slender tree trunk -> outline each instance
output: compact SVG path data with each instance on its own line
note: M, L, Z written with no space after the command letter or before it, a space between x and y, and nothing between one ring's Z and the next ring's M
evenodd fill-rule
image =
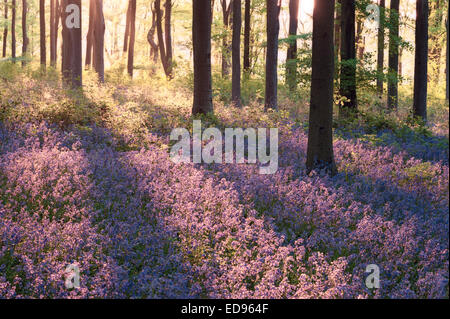
M437 31L430 33L430 43L429 54L430 60L435 62L431 64L432 68L430 73L431 77L435 83L439 83L440 75L442 50L440 36L440 30L442 22L443 17L441 9L442 1L440 0L435 0L431 2L433 4L432 9L435 13L431 20L433 29Z
M124 38L123 52L127 52L128 51L128 47L130 30L131 12L131 0L129 0L128 5L128 7L126 17L126 24Z
M56 0L55 5L55 9L54 32L54 61L52 61L52 63L55 67L57 65L58 49L58 35L59 23L61 16L61 10L60 1L58 0Z
M267 41L266 64L265 96L265 109L278 109L277 96L277 90L278 76L277 72L278 66L278 48L279 26L279 17L281 6L281 0L267 0Z
M427 117L427 76L428 68L427 70L428 62L428 0L417 0L416 7L417 16L416 21L415 43L416 47L415 52L414 88L413 113L415 117L419 117L426 121Z
M332 122L333 112L334 59L334 39L333 35L334 27L334 18L335 0L316 0L313 16L313 33L312 66L311 97L310 106L309 131L306 166L309 171L316 169L327 169L332 175L336 170L333 151Z
M130 0L130 32L129 39L128 64L128 73L130 77L133 77L134 63L134 50L135 44L136 22L136 0Z
M243 67L244 73L249 76L250 68L250 44L251 22L251 15L250 17L251 9L251 0L245 0L245 9L244 18L245 22L244 31L244 48Z
M355 0L341 0L341 30L342 34L341 41L341 65L340 88L340 95L346 98L346 100L340 108L340 114L346 116L350 113L354 113L357 109L356 77L356 53L355 30L355 8L356 10Z
M157 24L156 26L157 16L156 9L153 5L152 8L152 25L147 35L147 39L150 45L150 57L153 58L153 61L156 65L158 58L158 53L159 47L157 43L155 42L154 38L156 30Z
M29 40L27 34L27 13L28 9L27 4L27 0L22 0L22 36L23 40L22 51L22 56L23 60L22 61L22 66L25 66L26 64L27 52Z
M8 28L6 24L5 25L3 33L3 44L2 57L4 58L6 57L7 43ZM4 16L6 22L8 18L8 4L7 0L4 0Z
M335 12L336 10L335 17L335 28L334 32L335 38L335 56L338 60L340 56L340 50L341 42L340 44L341 30L341 0L337 0L339 1L336 1L336 5Z
M56 2L55 0L51 0L50 3L50 55L50 65L53 67L57 66L56 65L56 40L55 42L56 37L55 37L57 30L55 27L56 21Z
M379 0L380 16L378 32L377 55L377 91L381 99L383 95L384 85L384 62L385 28L385 0Z
M94 46L93 54L94 58L94 66L95 70L98 75L99 80L102 84L104 81L104 50L105 52L104 43L105 23L103 11L103 0L95 0L95 14L93 36L94 42L93 46Z
M90 0L89 3L89 20L88 31L86 39L86 48L85 65L85 69L89 69L91 67L92 61L93 50L94 30L94 23L95 17L96 19L95 12L96 0Z
M165 13L164 33L163 35L162 18L162 11L160 7L160 0L156 0L155 3L156 18L156 22L158 42L162 64L167 78L172 79L172 52L171 25L170 21L171 17L171 7L172 9L171 1L166 0L164 13Z
M81 33L82 19L81 14L82 10L81 5L81 0L62 0L61 7L63 31L63 50L62 54L63 58L62 65L62 69L63 77L66 83L72 86L72 88L78 88L82 86L82 48L81 41L82 43ZM66 10L68 5L73 5L77 6L79 14L77 15L72 11L67 12ZM69 26L69 22L80 27L73 26Z
M286 72L286 81L291 91L295 91L297 84L297 40L298 18L299 4L299 0L289 0L289 17L290 21L289 26L289 46L287 51Z
M45 0L40 0L39 3L39 11L40 31L40 62L43 68L45 69L46 65L46 34L45 7Z
M240 49L242 21L241 0L233 0L233 24L232 47L232 104L236 107L242 107L241 98L241 70Z
M173 60L172 37L171 25L172 5L172 1L170 0L166 0L165 3L165 31L166 53L166 70L167 68L166 76L170 79L172 79L173 75Z
M387 105L389 109L397 109L398 105L398 68L399 36L399 0L391 0L390 15L389 45L389 62L388 85L388 101Z
M212 19L211 4L211 0L195 0L193 3L193 44L194 66L194 85L193 114L205 114L213 111L212 94L211 58L211 25Z
M227 77L230 73L230 61L231 51L230 45L228 41L228 36L226 31L223 37L222 42L222 77ZM227 0L221 0L222 11L224 28L228 31L230 27L231 21L232 0L227 4Z
M16 55L16 30L15 32L16 24L16 0L12 0L12 19L11 28L12 54L13 63L15 63Z

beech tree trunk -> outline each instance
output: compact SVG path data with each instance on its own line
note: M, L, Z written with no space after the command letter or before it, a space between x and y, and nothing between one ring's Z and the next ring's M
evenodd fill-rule
M340 109L340 114L345 116L356 111L357 107L356 78L356 53L355 30L355 11L356 7L355 0L341 0L341 30L342 34L341 39L341 47L340 51L341 57L340 92L340 95L346 98L346 99Z
M57 46L56 37L58 28L57 26L59 19L57 0L51 0L50 5L50 64L53 68L54 67L56 66L57 56Z
M15 63L16 55L16 34L15 30L16 26L16 0L12 0L12 19L11 28L12 54L13 63Z
M243 66L244 74L249 75L250 69L250 44L251 22L251 0L245 0L245 9L244 18L245 22L244 31L244 49Z
M227 77L230 73L230 58L232 50L229 43L227 33L224 33L222 40L222 77ZM222 11L222 15L223 19L224 29L229 30L231 22L232 4L233 0L231 0L228 4L226 0L221 0Z
M289 0L289 16L290 20L289 27L289 46L287 51L286 72L286 81L291 91L295 91L297 84L297 38L298 20L299 4L299 0Z
M332 174L336 172L336 167L334 162L332 128L333 108L334 62L334 18L335 0L316 0L313 16L312 72L309 130L306 167L309 171L316 169L325 169Z
M205 114L213 111L212 94L211 56L211 25L212 19L211 4L211 0L195 0L193 3L193 44L194 66L194 85L193 114Z
M384 56L385 34L385 0L379 0L380 16L378 32L377 55L377 91L381 99L382 98L384 89Z
M427 91L428 55L428 0L417 0L416 7L417 18L416 19L415 46L415 58L414 81L413 113L415 117L419 117L426 122L427 116Z
M335 46L335 55L338 59L340 56L340 49L341 43L340 45L341 29L341 0L337 0L339 1L336 1L335 16L335 28L334 32Z
M45 0L40 0L39 3L39 11L40 31L40 62L43 68L45 69L46 65L46 34L45 7Z
M4 58L6 57L7 43L8 28L6 24L5 25L3 33L3 40L2 57ZM8 18L8 1L6 0L4 0L4 16L6 22Z
M82 42L81 33L82 19L81 14L82 10L81 5L81 0L61 0L61 7L63 31L62 70L63 78L66 84L71 85L72 88L78 88L82 86ZM73 11L66 12L67 5L76 5L79 9L79 16L74 15ZM69 20L80 26L78 27L68 27ZM68 16L71 15L72 19Z
M391 0L390 15L389 45L389 61L388 84L388 100L387 105L389 109L397 109L398 105L398 68L399 38L399 0Z
M136 0L130 0L130 13L129 38L128 59L128 73L130 77L133 77L134 65L134 52L135 44L136 22Z
M160 7L160 0L155 0L156 22L159 51L160 49L160 55L164 71L168 79L173 79L172 68L172 55L173 57L172 49L171 26L171 13L172 5L170 0L165 0L164 21L164 33L163 35L162 18L162 11Z
M130 30L131 12L131 0L129 0L128 5L128 7L126 17L126 24L124 38L123 52L128 52L128 47Z
M98 76L99 81L102 83L104 82L104 43L105 23L103 11L103 0L95 0L95 13L94 24L93 37L94 41L93 46L93 56L94 68Z
M22 0L22 36L23 40L22 51L22 66L25 66L27 62L26 60L27 56L27 52L29 40L27 34L27 10L28 12L27 0Z
M147 35L147 41L149 42L150 46L150 58L152 58L154 63L156 63L158 59L159 45L155 42L154 38L156 30L156 22L157 18L156 9L154 5L152 5L152 24L150 29Z
M271 109L278 110L277 95L277 90L278 76L277 72L278 64L278 49L279 27L279 17L281 6L281 0L267 0L267 34L266 69L265 92L265 109Z
M88 32L86 38L86 48L85 65L85 69L89 69L91 67L92 61L93 44L94 32L94 28L95 10L96 0L90 0L89 5L89 17Z
M242 107L241 98L241 70L240 49L242 21L241 4L241 0L233 0L233 24L232 47L232 104L236 107Z

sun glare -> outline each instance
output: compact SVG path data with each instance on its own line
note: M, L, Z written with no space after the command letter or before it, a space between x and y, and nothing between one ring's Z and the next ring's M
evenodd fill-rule
M314 7L314 0L300 0L299 5L299 17L300 19L305 18L309 16L312 16Z

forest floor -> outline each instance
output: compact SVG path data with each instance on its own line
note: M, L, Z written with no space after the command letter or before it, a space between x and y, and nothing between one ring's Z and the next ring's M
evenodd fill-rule
M204 126L227 127L278 127L280 132L278 173L260 176L257 165L225 165L173 164L168 157L169 135L174 127L192 128L191 90L176 80L140 79L130 82L120 75L108 72L106 85L99 86L88 73L82 93L63 90L57 72L50 69L45 77L34 71L22 72L4 65L0 82L0 160L0 298L88 297L187 298L448 298L449 175L448 106L443 100L433 99L429 104L430 122L426 127L410 124L406 120L411 98L402 98L398 114L382 114L376 97L368 97L361 105L362 113L356 121L336 121L334 149L339 174L330 177L320 172L306 173L306 162L308 98L301 94L295 102L282 92L279 112L265 113L257 98L242 110L228 107L215 95L215 116L201 117ZM79 265L81 289L68 290L65 286L66 267L71 264ZM380 289L370 290L365 285L366 267L369 263L380 267Z

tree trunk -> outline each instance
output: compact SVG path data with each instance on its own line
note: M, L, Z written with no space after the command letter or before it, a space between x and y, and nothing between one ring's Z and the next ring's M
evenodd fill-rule
M325 169L332 174L336 172L336 168L334 160L333 147L332 127L333 109L334 62L334 39L333 35L334 27L334 18L335 0L316 0L313 16L313 35L311 97L310 106L309 133L306 164L308 171L315 169Z
M211 24L212 20L211 5L211 0L195 0L193 3L193 44L194 66L194 85L193 114L205 114L213 111L212 96L211 56Z
M82 19L81 14L82 10L81 5L81 0L62 0L61 6L63 31L63 47L62 58L63 56L62 66L63 80L73 88L78 88L82 86L82 42L81 33ZM75 5L78 9L78 15L73 11L69 10L69 12L65 11L68 5ZM80 27L72 26L74 27L68 25L69 20Z
M94 24L93 37L94 41L93 48L93 56L94 68L98 76L99 81L102 83L104 82L104 43L105 23L103 11L103 0L95 0L95 13Z
M245 0L245 9L244 18L245 22L244 31L244 48L243 67L244 73L249 76L250 68L250 44L251 22L251 15L250 17L251 9L251 0Z
M154 38L156 30L156 22L157 18L156 9L153 5L152 7L152 24L150 29L147 35L147 41L149 42L150 46L150 57L153 58L153 61L156 65L158 58L158 52L159 48L157 43L155 42Z
M385 28L385 0L379 0L380 16L378 32L377 55L377 91L381 99L383 95L384 69L384 62Z
M232 104L236 107L242 107L241 98L241 72L240 49L242 21L241 0L233 0L233 23L232 46Z
M430 3L433 3L432 9L430 10L435 12L432 18L432 27L435 31L430 33L430 41L429 56L431 61L435 62L431 64L432 68L430 73L431 77L435 83L439 83L441 64L441 59L442 51L440 35L441 31L441 26L443 17L441 7L442 2L439 0L435 0Z
M136 22L136 0L130 0L130 27L129 25L130 31L129 38L128 59L128 73L130 77L133 77L134 63L134 50L135 44Z
M277 72L278 64L278 48L279 26L279 17L281 6L281 0L267 0L267 41L266 64L265 96L265 109L271 109L278 110L277 95L277 90L278 76Z
M340 114L346 116L350 113L354 113L357 109L356 77L356 53L355 30L355 0L341 0L341 31L342 33L340 54L341 52L341 65L340 88L340 95L346 98L346 99L340 109Z
M289 28L289 46L287 51L286 72L286 81L291 91L295 91L297 84L297 38L298 18L299 4L299 0L289 0L289 21L290 19Z
M226 31L223 36L222 41L222 77L227 77L230 72L230 61L231 51L227 33L230 27L231 21L232 0L227 4L227 0L221 0L222 12L224 28Z
M3 33L3 44L2 57L4 58L6 57L7 43L8 28L6 24L5 25ZM6 22L8 18L8 4L7 0L4 0L4 16Z
M46 34L45 7L45 0L40 0L39 3L39 11L40 31L40 62L43 68L45 69L46 65Z
M131 0L129 0L128 5L128 7L126 17L126 24L124 38L123 52L127 52L128 51L128 47L130 30L131 12Z
M335 17L335 28L334 33L335 45L334 43L335 49L335 56L338 60L340 56L340 50L341 42L340 44L341 30L341 0L337 0L339 1L336 1L336 5L335 12L336 10Z
M12 50L12 55L13 63L15 63L16 55L16 34L15 30L16 24L16 0L12 0L12 15L11 32Z
M425 121L427 118L427 76L428 68L427 70L428 60L428 0L417 0L416 7L417 16L416 21L415 46L415 59L414 84L413 113L415 117L419 117Z
M165 5L165 11L164 9L165 16L164 33L163 35L162 18L162 11L160 7L160 0L155 0L156 22L157 32L159 51L160 49L160 55L163 67L165 73L167 78L172 79L172 55L171 22L171 7L172 9L171 1L166 0Z
M388 84L388 101L387 105L389 109L397 109L398 105L398 63L399 41L399 0L391 0L390 15L389 45L389 61Z
M56 2L55 0L51 0L50 3L50 65L53 67L57 66L56 65L56 40L55 42L56 37L55 37L57 30L55 27L56 21L57 12L56 11Z
M28 9L27 4L27 0L22 0L22 36L23 40L22 51L22 66L25 66L26 64L27 52L29 40L27 34L27 13Z
M89 3L89 17L88 32L86 38L86 48L85 65L85 69L90 69L92 63L93 47L94 28L95 12L96 0L90 0Z

